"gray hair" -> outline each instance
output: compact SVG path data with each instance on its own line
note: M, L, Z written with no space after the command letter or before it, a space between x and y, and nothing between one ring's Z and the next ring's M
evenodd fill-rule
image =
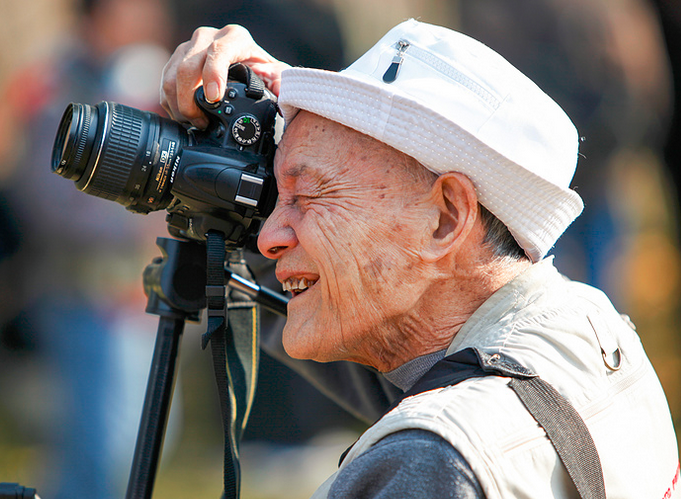
M501 221L481 204L479 204L479 211L482 222L486 232L483 242L491 249L495 257L500 258L509 258L513 260L519 260L528 258L525 252L519 245L508 229L505 224Z

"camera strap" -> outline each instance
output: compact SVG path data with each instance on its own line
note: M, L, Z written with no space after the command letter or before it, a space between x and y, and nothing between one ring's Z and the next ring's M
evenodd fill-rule
M231 65L228 71L230 78L245 84L246 86L246 96L257 101L263 97L265 92L265 85L261 78L249 67L240 63L236 63Z
M223 425L224 437L224 498L235 499L239 497L240 487L239 445L254 399L259 359L259 306L246 295L232 289L227 300L225 281L225 238L221 232L210 231L207 236L207 274L206 293L208 313L208 330L202 337L203 349L210 341ZM226 264L232 273L253 280L240 250L230 253Z
M569 401L547 382L531 371L509 359L497 354L491 355L474 348L467 348L442 359L431 368L411 389L394 401L386 413L397 407L401 401L408 397L431 390L455 385L469 379L488 376L501 376L510 378L508 385L516 394L522 403L544 431L548 439L556 451L578 493L580 499L606 499L603 474L600 459L592 437L584 421ZM341 457L341 463L350 450L350 448Z

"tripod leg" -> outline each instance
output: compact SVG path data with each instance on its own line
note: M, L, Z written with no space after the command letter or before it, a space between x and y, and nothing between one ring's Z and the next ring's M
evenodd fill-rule
M174 386L177 360L180 342L184 326L184 319L171 318L160 316L152 363L150 371L134 456L126 495L126 499L151 499L166 428Z

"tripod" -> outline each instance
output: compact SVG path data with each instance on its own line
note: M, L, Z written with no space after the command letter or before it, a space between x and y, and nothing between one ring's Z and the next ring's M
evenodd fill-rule
M144 271L144 286L148 299L146 311L160 316L157 335L129 481L125 499L151 499L166 428L174 386L179 347L186 320L198 321L200 311L206 307L206 248L197 242L158 237L157 242L163 256L154 260ZM244 293L267 309L285 317L287 299L279 294L261 287L226 270L225 281L227 285Z

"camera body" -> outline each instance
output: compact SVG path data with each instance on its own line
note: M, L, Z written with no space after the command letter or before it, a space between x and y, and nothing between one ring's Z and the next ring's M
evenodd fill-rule
M202 87L196 92L195 100L209 118L210 123L205 131L194 129L189 132L191 141L176 159L177 166L173 165L170 171L171 192L175 198L168 207L168 228L172 235L202 241L209 230L217 230L224 233L227 240L238 246L244 246L244 238L256 233L259 228L258 221L270 214L276 201L276 186L272 171L272 163L275 150L274 137L274 125L276 109L271 100L266 99L255 102L246 95L247 86L242 83L230 83L224 99L212 105L205 100Z
M272 164L275 151L274 132L277 109L274 97L250 69L240 64L230 67L230 79L223 99L215 103L206 102L202 87L195 93L195 101L210 120L206 130L186 129L178 123L149 112L110 102L102 102L95 106L73 103L67 107L60 123L52 154L52 171L75 182L77 188L89 194L118 202L133 212L144 213L166 209L168 229L173 236L202 242L210 229L224 233L227 247L236 248L245 246L258 232L262 222L273 210L277 195Z

